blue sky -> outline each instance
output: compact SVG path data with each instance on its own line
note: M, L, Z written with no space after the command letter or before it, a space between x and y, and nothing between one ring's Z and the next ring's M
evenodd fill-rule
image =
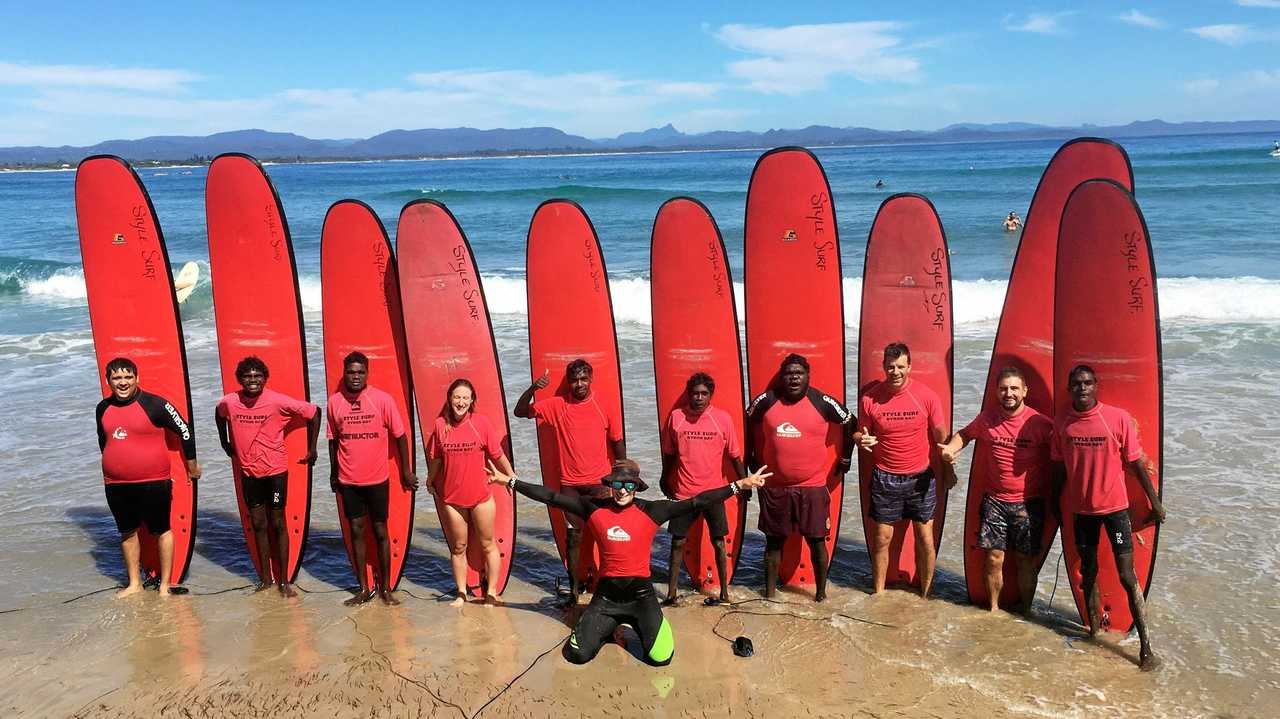
M0 146L87 144L107 139L259 128L320 137L362 137L397 128L553 126L595 138L671 123L685 132L825 125L933 129L957 122L1123 123L1138 119L1219 120L1280 118L1280 0L1204 0L1170 3L1018 3L826 2L757 4L740 2L544 3L427 2L409 3L22 3L0 0Z

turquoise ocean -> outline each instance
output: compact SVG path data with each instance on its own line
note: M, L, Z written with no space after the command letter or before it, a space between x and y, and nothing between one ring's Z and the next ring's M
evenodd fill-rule
M1280 583L1280 489L1273 475L1280 453L1280 160L1267 156L1273 138L1256 134L1126 139L1138 200L1151 233L1159 279L1166 395L1165 502L1168 509L1149 605L1153 636L1167 666L1150 685L1125 686L1167 713L1254 713L1280 699L1280 607L1275 592ZM402 205L425 197L448 204L472 243L486 285L510 403L529 382L523 251L530 216L539 203L554 196L580 202L596 226L608 266L621 344L629 449L653 473L658 465L650 338L648 263L650 232L658 206L671 196L690 195L706 204L721 227L740 294L743 217L748 179L761 149L741 151L268 165L285 209L296 253L307 323L312 388L324 387L320 356L319 240L325 211L335 201L351 197L371 204L392 234ZM98 389L76 230L72 171L0 173L0 359L4 386L0 408L0 559L14 606L70 596L108 584L121 576L113 526L103 500L92 416ZM1027 142L826 148L815 150L830 179L840 234L850 367L854 371L861 266L868 232L880 201L897 191L925 194L940 214L952 252L955 305L957 426L975 413L1018 236L1004 232L1000 222L1010 210L1024 217L1041 173L1060 142ZM240 534L228 464L217 447L211 412L220 393L208 272L183 310L199 448L205 467L191 585L212 589L241 583L253 573ZM176 266L192 259L208 270L204 209L205 167L139 167ZM302 583L337 588L351 583L331 497L321 482L316 486L310 548ZM560 569L550 547L545 511L525 505L521 508L517 579L549 591ZM422 497L406 579L409 585L448 589L448 567L435 514ZM1106 673L1132 669L1114 654L1095 657L1096 682L1068 698L1040 707L1025 687L1007 700L1034 713L1092 713L1127 707L1107 697ZM832 575L838 602L860 598L871 582L852 491ZM938 594L942 603L965 605L960 535L966 467L952 500L939 565ZM1056 546L1042 572L1037 608L1045 635L1076 619ZM946 674L960 648L929 637L965 631L971 609L943 617L908 660ZM760 586L760 536L754 529L755 510L737 583L746 591ZM514 421L515 459L526 477L537 477L533 428ZM948 677L1000 696L1002 668L997 664ZM665 534L654 551L656 576L665 568ZM1119 645L1136 656L1136 641Z

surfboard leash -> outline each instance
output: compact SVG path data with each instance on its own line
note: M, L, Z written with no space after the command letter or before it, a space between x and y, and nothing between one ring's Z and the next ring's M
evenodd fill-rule
M759 602L783 605L788 605L792 603L768 598L759 597L735 602L728 602L720 605L728 608L713 625L711 630L714 635L728 642L736 648L740 645L739 639L746 639L749 647L749 638L745 637L732 638L720 632L718 627L729 617L735 615L758 616L787 616L811 622L824 622L836 617L840 617L853 621L887 629L899 629L897 625L885 623L841 613L835 613L825 616L808 616L789 611L766 612L738 609L739 606Z

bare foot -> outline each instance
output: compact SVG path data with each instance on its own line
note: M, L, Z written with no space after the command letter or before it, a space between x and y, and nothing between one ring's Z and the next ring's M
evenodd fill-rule
M171 590L171 586L167 584L160 584L157 589L161 598L168 598L174 594Z
M678 606L678 595L668 595L661 603L662 606Z
M392 592L388 591L380 591L379 594L384 605L389 606L397 606L401 604L400 600L396 598Z
M360 590L352 597L342 602L346 606L356 606L364 604L370 601L374 596L374 592L367 590Z
M827 595L825 590L820 592L816 592L814 598L814 602L823 602L827 599Z
M1144 648L1140 652L1139 666L1141 671L1148 672L1158 669L1162 664L1161 660L1148 648Z
M253 593L259 593L271 589L274 585L269 581L261 580L254 586Z
M298 596L292 585L286 582L282 582L278 586L279 593L286 598L294 598Z
M143 591L143 585L139 583L140 584L131 584L119 590L114 594L114 598L118 599L130 596Z
M557 603L558 606L563 609L572 609L578 605L578 599L577 595L572 593L561 598Z
M465 592L455 592L455 597L451 603L450 602L451 606L458 607L465 605L467 601Z
M500 607L504 605L498 596L489 592L484 598L484 605L487 607Z

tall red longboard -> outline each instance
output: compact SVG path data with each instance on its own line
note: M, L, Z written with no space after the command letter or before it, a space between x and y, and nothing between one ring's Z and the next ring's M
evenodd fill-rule
M402 305L405 309L405 332L416 399L418 422L422 428L424 446L445 403L449 384L462 377L472 382L477 398L474 411L486 417L503 436L502 445L507 457L512 457L507 410L495 343L481 279L469 243L453 215L443 204L428 199L408 203L401 212L397 232L397 254ZM513 497L505 487L489 485L495 504L495 538L501 557L501 573L496 584L499 594L505 589L514 552L516 522ZM484 557L478 536L472 531L468 543L468 585L477 596L484 596ZM437 514L443 511L440 498L436 499Z
M859 337L859 397L871 383L883 379L883 348L891 342L907 343L911 356L910 382L927 386L938 395L950 433L953 396L953 350L951 274L946 238L936 211L928 198L913 194L897 194L885 200L879 208L869 236L864 266ZM887 583L918 584L914 535L908 519L896 523L890 546ZM870 486L873 463L871 453L858 451L860 494L865 539L870 552L873 546L874 526L870 518ZM935 549L941 545L947 496L940 458L930 437L933 469L937 484L937 508L934 515L933 538Z
M1011 272L991 359L981 410L997 408L996 377L1002 368L1015 365L1023 371L1029 388L1026 404L1048 416L1053 417L1055 389L1063 380L1052 381L1053 359L1053 312L1054 282L1059 224L1067 197L1078 184L1092 178L1107 178L1133 188L1132 170L1124 149L1111 141L1094 138L1080 138L1065 143L1049 162L1032 199ZM971 466L966 505L964 537L964 564L969 600L983 607L990 602L984 578L985 552L978 545L981 500L989 479L984 465L975 461ZM1011 559L1004 563L1004 581L999 604L1011 607L1020 601L1015 562ZM1047 512L1037 567L1043 564L1058 529L1058 521Z
M567 363L581 357L593 366L592 392L599 402L614 406L622 417L622 392L620 367L611 297L605 265L595 230L584 211L573 201L554 199L542 203L533 214L527 240L527 287L531 376L536 379L549 369L555 394L568 395L564 372ZM560 489L560 473L554 431L539 425L538 442L543 485L555 492ZM597 564L594 537L584 528L578 567L586 578L594 575ZM558 550L564 560L566 549L566 526L562 511L550 508L550 519Z
M1161 345L1155 268L1145 220L1133 197L1124 186L1109 180L1087 180L1070 194L1062 215L1056 273L1053 378L1064 388L1070 368L1085 363L1097 372L1099 401L1128 410L1137 425L1139 440L1149 461L1148 470L1158 494L1162 490L1163 394ZM1149 591L1156 555L1159 525L1150 522L1151 504L1131 470L1125 469L1134 539L1134 567L1144 595ZM1126 633L1133 625L1127 595L1119 581L1109 541L1102 536L1098 545L1098 585L1102 607L1102 628ZM1083 596L1080 590L1080 568L1072 522L1067 518L1062 528L1069 580L1082 618L1088 619ZM1071 405L1068 393L1059 391L1056 404L1059 413ZM1075 509L1064 502L1063 517L1069 518Z
M324 221L321 243L323 342L327 392L336 393L342 384L342 359L352 351L360 351L369 358L368 384L390 394L403 420L412 448L415 421L410 409L411 385L395 259L382 223L370 207L355 200L341 200L329 208ZM390 542L391 566L388 575L391 588L398 587L412 531L415 493L401 485L399 462L393 441L388 446L389 502L387 528ZM340 523L354 572L365 571L373 587L375 546L370 523L363 540L369 542L365 568L355 567L350 527L342 512L342 497L337 495Z
M845 399L845 372L844 319L839 239L833 198L823 169L813 154L803 148L787 147L766 151L758 160L751 176L746 204L744 265L747 365L751 398L774 386L781 360L793 351L809 360L811 386L843 403ZM784 547L779 577L787 585L812 586L815 582L807 547L799 535L791 536ZM844 476L833 472L827 486L831 493L830 528L826 541L829 557L834 557L840 526L844 489ZM828 444L828 459L833 468L843 446L839 429L832 426ZM760 437L750 437L759 446Z
M223 391L230 394L240 388L234 373L237 363L246 356L257 355L269 368L268 388L297 399L310 400L306 361L305 331L291 237L280 200L261 165L251 156L233 153L221 155L211 163L206 184L206 210L211 274ZM303 461L308 450L306 421L294 421L286 428L285 443L288 465L285 518L288 540L287 566L280 568L273 533L270 575L277 581L294 582L300 567L308 534L311 501L312 467ZM247 549L256 569L261 573L256 540L241 484L242 467L233 460L233 478Z
M113 357L130 357L139 367L140 388L168 399L194 430L184 341L166 246L151 201L138 176L126 162L118 157L100 155L87 158L78 166L75 182L76 211L92 333L103 397L111 394L101 370ZM195 540L196 486L188 476L177 438L168 436L172 484L171 532L175 543L170 575L174 584L185 580ZM159 575L156 541L143 526L139 531L143 566L149 575Z
M744 404L740 346L733 285L720 232L707 208L694 199L681 197L670 200L661 206L653 224L651 251L651 298L654 368L660 432L670 414L684 403L686 380L696 372L707 372L717 382L712 404L728 413L734 422L733 431L743 438ZM693 585L703 591L719 590L719 579L714 552L705 522L698 521L690 529L682 557ZM745 527L746 499L740 495L724 501L729 533L725 539L727 576L731 579L737 564ZM726 483L737 479L737 473L727 458L722 467Z

